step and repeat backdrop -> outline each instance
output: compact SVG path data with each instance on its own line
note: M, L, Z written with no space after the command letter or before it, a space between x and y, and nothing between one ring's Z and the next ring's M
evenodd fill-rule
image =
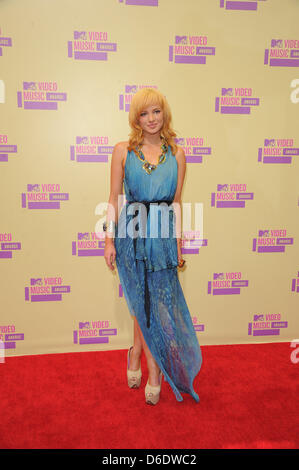
M170 105L178 144L185 149L187 168L182 195L183 217L188 213L191 223L183 233L183 254L188 266L178 273L200 345L290 341L299 335L299 177L299 39L298 30L299 2L295 0L228 1L224 0L31 0L0 0L0 193L1 197L0 248L1 291L0 342L6 356L122 349L133 343L133 325L116 269L111 273L104 260L104 235L101 226L105 218L110 189L111 156L115 143L129 139L128 113L133 95L143 87L155 87L165 95ZM201 208L201 226L194 224L196 206Z

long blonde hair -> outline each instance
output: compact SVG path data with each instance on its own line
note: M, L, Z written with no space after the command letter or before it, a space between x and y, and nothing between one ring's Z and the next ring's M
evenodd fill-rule
M128 148L129 151L134 150L143 140L143 132L138 123L139 118L142 111L149 106L154 105L158 105L162 108L164 120L162 129L161 129L160 133L166 140L172 151L173 155L175 155L178 148L175 141L176 134L172 127L172 114L168 103L164 95L156 89L152 88L141 88L133 97L130 105L129 116L129 122L131 129Z

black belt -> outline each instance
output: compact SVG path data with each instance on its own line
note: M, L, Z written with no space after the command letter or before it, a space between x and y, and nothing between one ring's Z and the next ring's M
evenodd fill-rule
M149 329L150 325L150 299L148 286L147 279L147 271L145 263L144 264L145 288L145 309L147 321L147 326ZM164 202L168 205L172 204L173 200L155 200L153 201L130 201L129 200L128 205L137 204L144 204L146 208L147 212L147 219L149 212L150 204L155 203L160 203ZM134 251L136 256L136 242L137 240L135 236L133 239ZM139 211L139 209L136 210Z

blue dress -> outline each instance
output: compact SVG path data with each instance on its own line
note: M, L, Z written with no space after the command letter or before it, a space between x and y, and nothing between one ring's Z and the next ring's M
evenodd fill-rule
M152 204L144 218L144 212L140 206L130 204L134 201L172 201L176 192L178 171L176 159L168 145L165 162L161 163L149 174L142 168L143 163L133 151L128 151L125 166L124 184L126 203L121 210L115 228L116 265L124 294L130 313L136 317L147 345L167 381L170 385L178 401L184 400L180 392L188 393L198 402L199 398L193 387L193 382L201 367L202 361L201 351L188 308L177 274L178 259L177 252L177 240L175 236L175 214L171 206L164 204ZM148 326L145 310L145 294L146 288L149 296L150 326Z

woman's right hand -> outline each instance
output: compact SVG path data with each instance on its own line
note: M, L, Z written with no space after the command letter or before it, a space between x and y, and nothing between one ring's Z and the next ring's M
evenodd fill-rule
M108 267L113 271L115 268L116 267L112 264L115 262L116 254L116 250L114 244L115 243L111 240L107 241L108 240L105 241L104 256L105 260Z

